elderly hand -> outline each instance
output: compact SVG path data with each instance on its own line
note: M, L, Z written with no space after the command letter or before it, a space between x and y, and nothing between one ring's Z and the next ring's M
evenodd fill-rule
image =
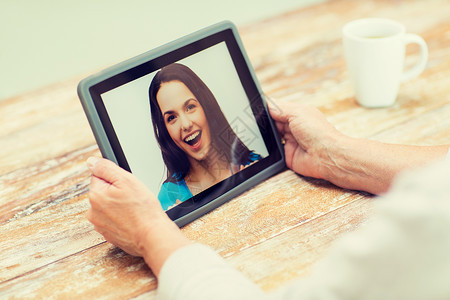
M306 106L299 104L279 103L276 108L270 107L270 113L276 123L279 132L285 142L285 154L287 167L299 174L306 176L330 180L330 174L335 166L333 157L336 151L334 150L340 145L339 141L345 137L330 124L319 110L313 107Z
M119 247L131 255L142 256L153 271L157 276L164 262L173 251L190 243L182 234L178 227L168 218L155 195L141 182L132 174L121 168L109 160L96 158L89 158L88 166L92 173L91 184L89 198L91 206L87 215L88 219L94 226L95 230L102 234L107 241Z
M396 175L404 170L416 168L432 161L444 158L450 145L430 146L416 146L387 144L372 140L348 137L337 130L329 123L318 109L299 104L281 103L276 107L271 108L270 113L275 121L280 134L285 140L285 153L287 166L295 172L303 175L327 180L341 187L365 191L376 194L383 193L387 191Z

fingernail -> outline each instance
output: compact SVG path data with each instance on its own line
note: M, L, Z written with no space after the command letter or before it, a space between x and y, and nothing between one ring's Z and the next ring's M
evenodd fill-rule
M95 157L89 157L87 160L87 165L90 170L94 170L92 169L96 166L95 165L99 160L99 158Z

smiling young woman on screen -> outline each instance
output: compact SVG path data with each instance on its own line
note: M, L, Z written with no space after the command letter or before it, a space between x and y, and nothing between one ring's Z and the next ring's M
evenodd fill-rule
M243 168L260 159L260 155L250 151L231 128L213 94L203 81L189 68L181 64L175 63L162 68L154 77L149 88L149 93L152 121L156 138L161 149L163 159L167 169L167 178L161 188L158 197L165 210L192 197L192 196L225 179Z

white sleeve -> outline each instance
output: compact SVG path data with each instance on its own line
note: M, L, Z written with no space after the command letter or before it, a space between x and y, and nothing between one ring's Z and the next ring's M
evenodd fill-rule
M394 184L388 195L375 199L375 216L356 231L347 235L335 244L328 255L316 268L309 278L278 291L279 299L353 299L380 300L407 299L411 300L450 299L450 161L430 166L418 173L403 174Z
M224 299L228 300L233 299L264 299L264 293L260 288L235 269L229 266L221 257L208 247L200 244L193 244L185 247L178 250L170 256L163 266L160 273L158 285L158 299L181 299L185 300L218 299Z
M338 241L329 254L317 267L309 278L295 282L268 295L263 293L257 286L225 263L223 259L206 246L196 244L185 247L175 252L167 261L161 271L159 281L159 299L247 299L299 299L306 300L351 299L380 300L407 299L411 300L440 299L450 299L450 162L429 167L419 174L407 174L395 182L390 193L377 199L375 216L359 229Z

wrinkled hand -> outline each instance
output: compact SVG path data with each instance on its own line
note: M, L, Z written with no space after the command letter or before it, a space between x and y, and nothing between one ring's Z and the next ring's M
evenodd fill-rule
M336 146L338 139L344 136L332 126L318 109L300 104L280 103L275 106L270 106L270 114L275 121L278 130L285 142L285 154L287 167L291 169L295 172L302 175L316 178L327 179L329 171L327 168L332 164L332 154L329 150Z
M130 173L119 167L111 161L104 159L91 159L87 163L92 172L91 184L89 196L91 207L88 211L88 219L94 226L96 231L102 234L107 241L119 247L130 254L137 256L143 256L143 250L142 243L148 230L157 223L167 218L158 201L154 194L150 192L144 184L138 180Z
M157 276L164 263L173 252L182 247L190 244L189 240L183 235L176 224L172 222L163 210L156 196L141 182L132 174L119 167L111 161L105 159L92 158L88 159L88 166L92 173L91 184L89 198L91 206L87 214L87 218L94 226L95 230L102 234L107 241L119 247L131 255L144 257L145 261Z

